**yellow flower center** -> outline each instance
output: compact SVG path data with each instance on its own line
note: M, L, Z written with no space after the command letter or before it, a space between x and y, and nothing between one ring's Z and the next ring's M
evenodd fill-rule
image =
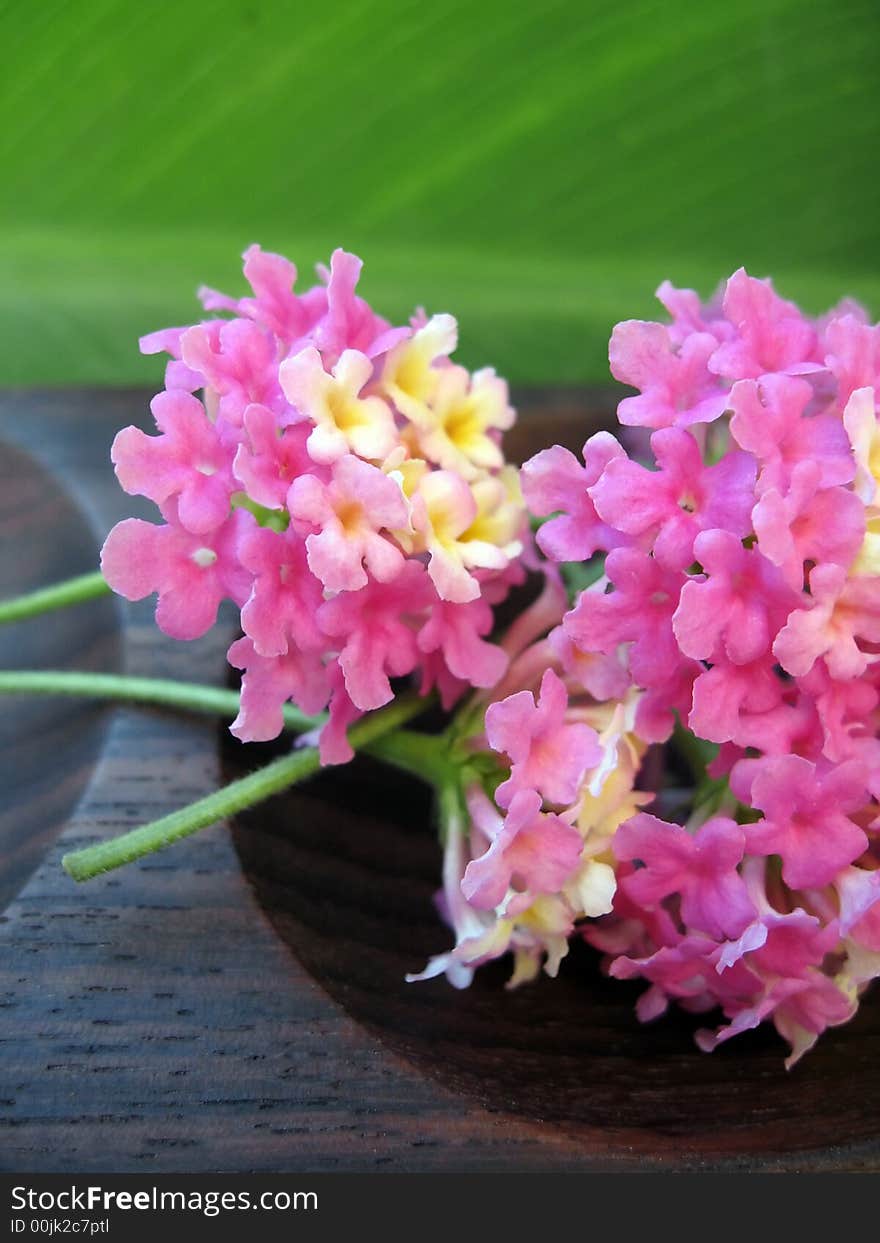
M367 422L362 409L362 403L355 399L340 385L331 385L327 393L327 407L336 425L343 434L363 425Z
M420 402L430 396L431 386L429 373L429 361L421 350L413 347L404 351L390 381L405 394Z
M477 405L473 400L466 400L453 406L445 414L443 428L450 441L459 449L464 452L485 434Z
M353 534L362 526L363 509L360 503L352 499L343 503L336 511L338 519L347 537Z

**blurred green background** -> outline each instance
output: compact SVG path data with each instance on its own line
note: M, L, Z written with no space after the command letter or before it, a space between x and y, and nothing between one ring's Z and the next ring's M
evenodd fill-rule
M880 314L878 0L705 0L701 3L587 0L580 3L478 0L269 3L258 0L130 4L130 0L15 0L0 5L0 384L130 383L160 378L161 363L138 355L135 338L146 330L199 317L193 291L201 281L232 292L243 289L238 255L251 240L291 256L303 276L338 243L359 252L367 262L363 289L388 316L404 316L416 304L459 315L465 363L494 363L515 381L582 381L607 377L607 336L617 318L654 315L652 292L664 276L707 292L741 262L814 311L851 292Z

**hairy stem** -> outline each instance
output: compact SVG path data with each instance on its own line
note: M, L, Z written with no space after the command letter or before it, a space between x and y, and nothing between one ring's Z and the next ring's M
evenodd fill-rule
M0 624L24 620L44 613L91 600L112 593L100 571L95 571L4 601L0 601Z
M321 766L316 748L305 748L276 760L265 767L183 808L123 835L65 855L61 865L74 880L82 882L154 852L219 820L267 798L313 773Z
M112 839L65 855L61 864L74 880L83 881L126 864L162 848L207 826L257 803L315 773L321 766L317 748L308 747L295 751L185 807L142 827ZM349 738L353 748L361 750L423 711L428 701L412 694L400 697L382 710L369 714L351 728Z
M199 684L155 678L73 671L0 671L0 695L75 696L162 706L232 719L238 714L240 703L238 692ZM285 728L300 732L319 727L325 720L325 716L309 717L288 703L283 710Z
M440 788L448 784L453 773L445 737L418 733L411 731L399 730L380 737L365 748L369 754Z

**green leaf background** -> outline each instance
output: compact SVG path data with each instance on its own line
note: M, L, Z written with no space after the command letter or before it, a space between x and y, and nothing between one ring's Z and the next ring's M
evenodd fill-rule
M587 0L578 3L489 0L268 2L258 1L13 0L0 6L0 384L125 383L159 379L161 364L136 353L139 333L198 317L193 290L203 282L234 292L242 288L238 254L251 240L291 255L304 277L336 244L357 250L365 260L364 290L386 314L403 317L417 304L459 315L464 362L495 364L516 382L580 382L607 377L607 337L616 319L654 314L652 292L664 277L708 291L742 263L815 312L851 293L880 314L880 219L877 171L880 89L876 65L880 14L878 0L705 0L701 3Z

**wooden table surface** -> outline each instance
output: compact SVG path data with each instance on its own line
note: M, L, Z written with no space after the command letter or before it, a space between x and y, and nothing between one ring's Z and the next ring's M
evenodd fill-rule
M0 1170L33 1172L742 1170L878 1170L880 1161L880 1006L870 997L853 1023L828 1035L790 1075L782 1069L783 1046L774 1036L757 1032L709 1057L693 1050L693 1021L676 1016L642 1029L631 1014L637 988L602 979L589 952L573 953L559 979L507 994L501 969L486 970L471 991L457 994L442 981L407 987L402 976L449 941L429 901L440 876L427 799L417 786L365 762L320 778L227 825L216 826L140 864L77 888L60 870L61 853L165 813L211 790L262 754L223 741L224 730L211 721L143 709L8 699L0 724L0 1101ZM120 493L109 466L108 448L117 427L150 419L142 391L5 393L0 400L0 596L94 569L102 536L119 517L151 510ZM0 666L89 668L226 683L225 649L237 630L231 613L204 641L177 645L155 631L150 607L106 599L0 631ZM576 443L608 413L607 394L523 394L519 451L561 438Z

